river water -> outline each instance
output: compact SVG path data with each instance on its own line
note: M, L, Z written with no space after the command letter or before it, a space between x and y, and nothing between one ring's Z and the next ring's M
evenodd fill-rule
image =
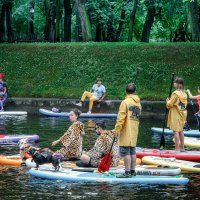
M123 199L146 199L150 200L155 199L164 199L162 198L171 199L200 199L200 174L184 173L184 176L188 177L190 180L189 184L184 186L166 185L140 185L130 184L126 185L116 184L115 185L103 183L70 183L62 181L45 180L36 178L30 176L26 167L10 167L0 166L0 200L36 199L40 199L44 200L49 199ZM66 131L70 124L69 120L66 118L50 118L35 116L29 116L25 117L0 117L0 133L17 134L17 133L32 134L38 134L41 138L39 145L41 147L50 147L51 143L62 135ZM149 129L153 126L162 127L162 121L142 120L140 126L138 145L140 147L155 148L159 147L160 140L159 136L152 135ZM85 125L86 133L83 144L85 150L91 148L96 140L97 136L94 132L94 121L87 119L85 120L81 120ZM15 147L0 147L0 154L12 155L18 153L18 149ZM171 137L166 137L166 149L173 149L173 143ZM107 129L114 129L115 120L109 120L105 120L107 124ZM55 150L59 148L59 146L52 148Z

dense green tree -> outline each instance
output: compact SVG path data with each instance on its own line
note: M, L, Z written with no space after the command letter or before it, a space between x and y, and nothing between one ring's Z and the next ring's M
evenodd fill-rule
M0 0L0 42L25 41L46 41L51 42L68 41L107 41L111 42L122 41L138 41L147 42L158 41L171 42L200 41L200 0L114 0Z
M192 41L198 41L196 42L200 41L200 32L199 17L200 7L198 5L197 0L189 0L188 5L189 15L189 19L191 30L192 37Z

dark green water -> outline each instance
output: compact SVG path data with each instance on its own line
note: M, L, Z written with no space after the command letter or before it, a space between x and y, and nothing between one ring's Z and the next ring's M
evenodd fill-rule
M70 183L59 181L44 180L31 177L28 172L28 169L24 168L8 168L2 168L0 172L0 200L23 199L100 199L160 199L164 198L169 199L200 199L200 174L183 174L191 180L187 186L172 186L164 185L160 186L142 185L122 185L120 184L116 185L101 183L90 184L82 183ZM0 118L0 132L12 134L21 133L25 134L30 133L38 134L41 139L39 146L43 147L49 147L53 141L61 136L66 131L70 124L69 120L62 118L47 118L36 116L30 116L26 117L20 117ZM158 148L160 142L159 137L150 133L150 128L153 126L159 126L163 125L160 121L142 120L140 126L140 131L138 145L140 147ZM92 147L97 137L94 133L93 128L94 124L93 120L81 120L85 123L86 133L84 140L84 149L88 149ZM15 147L0 147L0 153L10 155L18 153L18 149ZM115 120L107 120L107 125L108 129L114 129ZM173 149L173 144L170 137L166 139L167 143L166 144L168 149ZM56 150L59 146L53 149Z

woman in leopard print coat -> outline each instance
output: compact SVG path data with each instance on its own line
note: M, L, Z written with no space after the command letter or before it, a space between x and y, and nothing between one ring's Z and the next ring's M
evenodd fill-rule
M81 157L81 162L85 164L89 166L96 167L98 167L99 164L104 155L108 153L111 147L113 140L115 136L114 131L110 131L104 130L105 128L105 124L101 122L96 124L96 133L100 135L97 139L93 148L87 152L83 152L82 156ZM120 158L119 153L118 139L116 137L111 153L112 157L112 161L111 166L118 166ZM78 162L77 165L79 166Z
M70 112L70 116L69 117L71 122L73 122L74 123L70 126L65 134L57 140L52 143L52 146L54 146L59 143L63 146L61 149L56 151L55 153L59 153L63 154L65 158L69 159L74 158L80 158L82 150L82 146L83 136L85 134L84 129L84 124L78 120L80 113L81 112L76 109Z

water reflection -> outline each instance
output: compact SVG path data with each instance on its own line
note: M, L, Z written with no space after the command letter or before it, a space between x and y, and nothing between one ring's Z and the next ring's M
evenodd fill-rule
M158 199L162 198L171 199L199 199L200 174L190 174L186 173L185 176L189 177L190 181L189 185L183 186L170 186L164 185L160 186L142 185L129 184L125 185L118 184L114 185L105 183L72 183L61 181L57 181L45 180L31 177L26 168L21 168L1 166L0 171L0 199L4 200L17 199L62 199L142 199ZM0 119L0 128L6 133L34 133L39 135L41 139L40 144L41 147L49 147L52 142L53 141L63 135L63 134L71 124L67 118L52 118L33 116L27 116L29 117L18 119L20 118L8 118ZM140 129L138 141L138 146L148 148L159 148L160 136L151 134L150 129L153 126L161 126L162 122L158 121L142 120L140 124ZM80 119L85 125L86 133L83 144L85 150L92 147L97 137L94 131L95 121L98 120L86 119ZM18 147L5 147L0 149L0 152L6 154L14 154L18 153ZM113 129L115 124L115 119L111 120L105 119L107 123L107 129ZM173 143L170 137L166 137L166 144L167 148L173 148ZM59 146L52 149L55 150L60 147Z

